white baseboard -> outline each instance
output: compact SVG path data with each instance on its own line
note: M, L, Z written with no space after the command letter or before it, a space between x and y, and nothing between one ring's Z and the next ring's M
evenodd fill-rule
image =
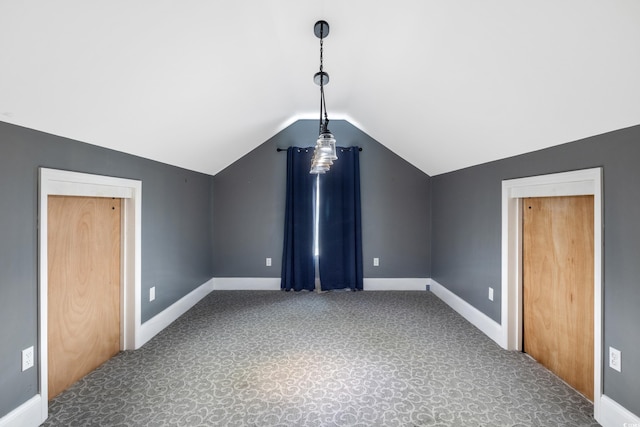
M213 289L216 290L281 290L281 281L280 277L269 278L231 277L218 277L213 279Z
M214 290L281 290L281 280L279 277L273 278L257 278L235 277L219 277L214 279ZM416 290L425 291L429 279L425 278L364 278L363 283L364 290L373 291L412 291Z
M214 279L211 279L197 288L152 318L143 323L140 327L139 333L136 342L136 350L143 345L181 316L207 295L214 289Z
M42 409L41 395L39 393L12 411L1 418L0 419L0 427L37 427L44 421L43 416L41 413Z
M363 290L368 291L426 291L426 285L429 284L429 279L425 278L363 278Z
M599 414L595 420L604 427L635 427L640 426L640 418L626 409L606 395L602 395L600 399L600 405Z
M448 305L479 329L486 335L497 343L502 346L503 336L502 326L486 315L434 280L430 278L431 291Z

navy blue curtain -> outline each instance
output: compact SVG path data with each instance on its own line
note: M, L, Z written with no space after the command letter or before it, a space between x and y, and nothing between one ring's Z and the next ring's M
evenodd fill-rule
M288 291L313 290L315 286L315 271L313 250L314 232L314 206L313 201L315 181L315 176L309 173L313 149L293 147L287 149L287 180L284 243L281 282L281 289Z
M319 223L320 247L319 268L322 290L344 289L349 288L354 291L363 289L362 237L361 226L360 182L359 163L359 147L342 148L338 146L338 159L331 167L330 171L320 176L320 208Z

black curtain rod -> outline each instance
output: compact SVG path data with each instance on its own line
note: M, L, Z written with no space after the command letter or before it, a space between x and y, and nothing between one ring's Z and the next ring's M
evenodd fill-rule
M277 148L276 151L279 152L286 152L287 150L287 148ZM363 150L360 146L358 150L359 152L363 151ZM349 147L343 147L346 148L351 148Z

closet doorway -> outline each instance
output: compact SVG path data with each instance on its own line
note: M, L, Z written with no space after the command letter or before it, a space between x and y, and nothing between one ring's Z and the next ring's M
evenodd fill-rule
M141 224L142 202L142 181L136 180L45 168L40 168L39 173L38 234L38 279L39 283L38 294L39 315L38 324L38 364L39 392L37 396L37 404L40 408L40 423L44 422L48 416L49 392L48 382L49 378L48 344L49 328L49 303L48 230L49 196L66 196L110 198L120 199L121 209L121 267L122 273L120 284L121 291L119 295L120 306L120 339L119 348L124 350L139 348L148 340L141 326Z
M602 377L603 373L603 268L603 174L602 167L504 180L502 184L502 287L501 336L498 340L503 348L510 350L523 350L523 248L523 212L527 207L524 198L537 198L571 196L593 196L593 202L593 346L591 350L593 357L593 392L594 418L600 421L603 403Z

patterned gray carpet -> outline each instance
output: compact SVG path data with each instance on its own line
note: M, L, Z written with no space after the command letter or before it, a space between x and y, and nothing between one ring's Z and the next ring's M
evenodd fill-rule
M429 292L339 292L322 294L285 292L215 291L138 351L122 352L52 401L46 426L593 426L592 404L524 354L505 351Z

